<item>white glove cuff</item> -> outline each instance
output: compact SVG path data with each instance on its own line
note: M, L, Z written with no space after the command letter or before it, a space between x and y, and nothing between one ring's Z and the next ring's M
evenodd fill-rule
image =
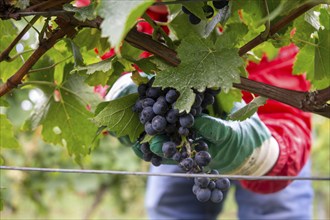
M264 175L270 171L276 163L279 156L279 146L275 138L271 137L271 138L266 140L260 147L254 149L253 153L244 161L242 165L235 170L231 172L230 173L230 174L241 175L260 176Z

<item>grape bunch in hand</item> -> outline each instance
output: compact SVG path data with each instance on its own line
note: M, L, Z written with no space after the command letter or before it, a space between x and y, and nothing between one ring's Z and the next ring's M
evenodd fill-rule
M170 160L175 161L186 173L204 173L205 168L212 160L210 153L208 151L208 144L201 138L197 136L192 128L196 117L207 111L206 107L214 103L215 97L222 89L207 89L203 92L194 91L195 95L195 100L189 112L179 112L174 106L180 94L174 88L167 88L163 89L159 87L152 87L154 77L145 84L140 84L138 87L139 98L134 105L132 110L138 113L140 121L144 126L145 134L152 136L156 139L161 139L161 150L160 155L156 153L152 150L152 143L145 142L140 144L140 150L143 154L142 158L146 161L151 162L154 166L158 166L162 164L164 160ZM220 202L223 196L221 190L216 183L221 180L207 178L209 186L205 184L199 184L198 178L195 178L194 192L199 201L204 202L210 200L214 202ZM226 190L229 186L226 188L222 187L222 190Z

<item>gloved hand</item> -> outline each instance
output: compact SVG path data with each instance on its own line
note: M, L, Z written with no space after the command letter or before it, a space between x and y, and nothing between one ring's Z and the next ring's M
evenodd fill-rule
M201 116L196 118L193 128L196 131L197 135L202 137L209 143L209 152L212 157L209 167L220 171L220 173L243 175L264 175L273 167L277 160L279 153L279 147L277 142L271 135L268 129L255 113L252 117L243 121L227 121L206 115ZM234 105L236 109L242 107L242 103Z

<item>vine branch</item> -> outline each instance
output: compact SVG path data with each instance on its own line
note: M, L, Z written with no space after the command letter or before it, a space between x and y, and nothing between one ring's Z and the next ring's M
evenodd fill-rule
M253 39L247 43L239 49L239 55L242 56L251 50L265 41L276 33L281 29L288 25L291 22L309 10L316 6L320 4L320 2L316 1L312 1L305 4L294 10L286 16L273 25L269 26L268 36L265 36L265 33L263 32Z
M11 51L20 40L39 18L41 16L36 16L32 18L32 19L24 28L16 37L12 42L0 55L0 62L4 61L5 60L11 60L11 57L10 59L9 54Z
M57 41L67 35L71 36L75 30L71 25L64 25L66 26L61 26L61 28L55 31L52 36L48 39L42 41L39 46L29 58L17 72L6 81L6 83L2 84L0 87L0 97L12 90L12 89L17 87L21 82L23 78L29 71L32 67L41 57L44 54L50 49L54 46Z
M330 118L330 106L327 102L330 98L330 88L325 89L312 92L302 92L284 89L274 86L268 85L245 78L241 76L241 83L235 83L233 87L250 92L279 101L302 110L312 112ZM125 41L138 48L149 52L161 58L173 66L178 66L181 62L177 55L176 51L169 48L165 45L152 39L151 36L139 32L135 29L132 29L126 36ZM22 67L4 84L0 86L0 97L20 84L22 79L42 55L60 39L64 37L67 33L62 27L60 30L47 40L47 48L45 45L41 45L32 55ZM242 56L252 49L265 41L298 17L315 6L324 2L318 0L309 2L294 10L286 16L273 25L269 26L269 31L266 37L264 32L260 34L239 49L239 55ZM102 21L99 17L92 21L81 22L75 19L72 14L66 14L69 21L66 19L72 31L75 26L83 27L99 28ZM38 6L32 6L23 11L30 12L35 9L45 10L51 7L59 6L61 4L71 2L68 0L63 0L55 1L50 0L39 3Z

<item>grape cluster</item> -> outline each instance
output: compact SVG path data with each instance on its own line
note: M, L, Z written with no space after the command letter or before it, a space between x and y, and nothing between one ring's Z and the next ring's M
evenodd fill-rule
M228 190L230 186L230 182L228 178L223 178L213 179L206 177L197 177L195 178L194 179L193 192L196 196L198 200L202 202L206 202L210 200L215 203L218 203L222 201L223 197L223 191L224 191ZM212 170L211 169L210 174L218 174L220 173L216 170Z
M163 157L161 157L151 151L149 143L142 143L140 147L144 160L150 162L155 166L159 166L162 162L164 158L175 160L184 172L191 173L204 173L203 169L210 163L212 158L208 151L208 144L202 139L197 137L192 128L196 117L207 111L206 107L214 103L214 98L222 89L211 89L207 88L204 92L199 92L194 89L195 97L194 102L189 112L180 112L173 107L179 97L180 93L173 88L152 87L154 77L145 84L140 84L138 87L139 98L134 105L132 110L138 113L140 121L144 126L144 133L152 136L157 135L165 136L166 141L162 144L162 149ZM197 185L195 180L195 190L197 199L203 202L211 199L211 201L220 201L220 193L216 192L221 189L216 187L206 190L205 185ZM205 197L200 195L204 191L211 191L214 195L206 200ZM216 181L208 179L210 183L216 186ZM197 190L196 185L198 186L200 190Z
M214 14L214 11L213 6L214 8L219 9L221 9L228 5L228 0L218 0L216 1L212 1L213 7L211 6L206 3L208 2L205 2L205 3L202 9L203 9L204 14L207 19L212 18ZM196 25L200 23L201 21L202 20L190 11L184 6L182 6L182 11L189 16L189 22L194 25Z

